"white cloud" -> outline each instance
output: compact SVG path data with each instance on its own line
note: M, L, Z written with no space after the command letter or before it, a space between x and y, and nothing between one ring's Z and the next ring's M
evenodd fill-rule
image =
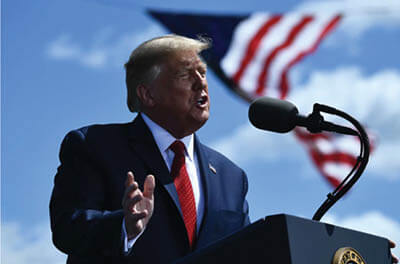
M213 147L237 163L242 164L249 161L268 160L275 161L281 158L293 159L301 155L302 150L298 145L292 135L286 134L277 134L260 130L253 127L248 123L237 128L231 135L227 135L212 144Z
M363 0L337 0L333 1L308 1L304 2L297 7L295 10L305 12L328 13L339 12L344 14L344 17L338 30L345 33L350 39L358 38L370 28L379 26L380 27L392 28L400 26L400 1L396 0L371 0L367 1Z
M108 66L117 67L121 67L127 60L131 51L145 40L158 36L165 32L157 25L153 25L139 32L127 33L119 36L115 36L110 28L106 28L96 33L93 37L94 39L90 45L86 46L73 40L72 36L68 34L63 34L48 44L46 51L47 54L50 58L60 60L68 60L75 61L85 66L92 68L103 68Z
M85 55L80 58L81 63L90 67L96 68L99 67L103 67L106 65L107 61L107 52L103 49L92 49L94 50L87 51Z
M80 47L75 43L73 43L69 35L64 34L60 36L55 40L49 44L47 51L48 55L56 59L61 59L74 57L78 57L81 52Z
M297 87L288 99L295 104L304 116L312 112L312 105L316 102L329 105L349 113L362 123L367 125L378 136L378 145L371 157L367 169L373 175L392 180L398 180L400 176L400 126L399 118L400 114L400 106L398 102L400 98L400 72L396 70L384 70L366 77L358 67L343 67L335 70L322 72L318 71L313 72L306 83ZM274 134L260 131L246 124L240 127L231 134L214 142L213 146L240 164L252 160L264 159L268 160L289 159L299 159L305 153L291 135ZM330 116L324 114L325 118Z
M342 217L338 217L333 215L327 215L321 220L324 222L351 229L368 233L387 238L397 243L397 248L391 251L399 257L400 255L400 223L397 221L385 215L378 211L371 211L361 215L355 216Z
M53 245L51 240L50 225L46 223L34 226L26 226L22 227L18 222L3 222L1 226L1 263L8 264L23 264L27 263L36 264L50 263L55 264L61 264L66 262L66 256L57 250Z

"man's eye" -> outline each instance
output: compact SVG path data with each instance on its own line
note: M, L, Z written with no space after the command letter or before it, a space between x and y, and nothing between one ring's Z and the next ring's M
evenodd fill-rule
M180 78L185 78L189 76L189 73L187 72L180 72L180 74L179 72L177 76Z

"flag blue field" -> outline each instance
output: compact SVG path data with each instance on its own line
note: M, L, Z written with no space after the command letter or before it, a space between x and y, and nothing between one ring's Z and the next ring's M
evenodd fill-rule
M365 124L376 136L376 147L364 175L351 191L329 211L324 221L388 237L400 244L400 217L398 191L400 187L400 54L397 49L400 42L400 5L398 0L276 1L247 0L234 2L226 0L204 0L200 2L176 0L167 1L149 0L141 4L131 0L78 0L62 1L40 0L33 1L15 0L3 0L2 4L1 129L1 263L8 264L33 263L65 263L65 255L57 251L51 243L48 208L54 177L58 164L58 153L62 138L70 130L90 124L128 122L134 118L126 106L126 92L123 66L133 48L149 38L169 33L147 10L156 10L214 17L225 16L227 28L219 31L214 39L214 43L230 39L223 46L213 46L221 50L216 60L221 61L235 38L234 31L241 21L252 18L251 14L260 13L287 15L293 13L322 15L342 14L340 21L318 46L317 50L292 67L288 73L290 89L285 98L295 104L303 115L310 113L314 102L330 105L347 112ZM286 213L310 218L332 188L315 168L306 149L290 134L276 134L258 130L250 125L247 117L248 103L227 88L227 79L220 79L221 72L211 69L208 73L211 102L211 118L198 133L203 142L219 150L236 162L246 171L249 181L248 199L252 221L271 214ZM229 77L225 69L220 65L220 70Z

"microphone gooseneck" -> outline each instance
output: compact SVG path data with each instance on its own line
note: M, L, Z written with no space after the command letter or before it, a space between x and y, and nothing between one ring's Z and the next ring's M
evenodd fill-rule
M249 112L249 120L254 126L260 129L281 133L285 133L291 131L297 126L306 127L309 132L314 133L319 133L323 131L329 131L349 135L358 136L360 140L360 154L354 167L334 191L328 194L326 199L313 216L313 220L319 221L326 212L351 188L360 177L364 170L368 162L370 150L369 140L366 132L359 122L348 114L332 107L316 103L313 107L313 112L306 117L298 114L298 110L295 105L287 101L277 99L268 97L263 97L256 100L250 105ZM357 130L357 131L348 127L337 125L330 122L324 121L321 112L339 116L350 122Z

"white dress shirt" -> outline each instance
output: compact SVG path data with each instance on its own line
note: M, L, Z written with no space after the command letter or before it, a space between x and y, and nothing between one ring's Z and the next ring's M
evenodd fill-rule
M204 211L204 199L199 164L196 152L194 150L194 135L192 134L181 139L177 139L174 137L166 130L153 121L143 113L141 113L144 121L149 128L153 136L157 146L170 172L175 153L168 147L175 141L179 140L183 142L185 146L185 161L186 167L192 186L194 194L197 216L196 228L198 234ZM123 220L124 246L125 252L127 252L134 244L143 232L133 239L128 241L124 222Z

